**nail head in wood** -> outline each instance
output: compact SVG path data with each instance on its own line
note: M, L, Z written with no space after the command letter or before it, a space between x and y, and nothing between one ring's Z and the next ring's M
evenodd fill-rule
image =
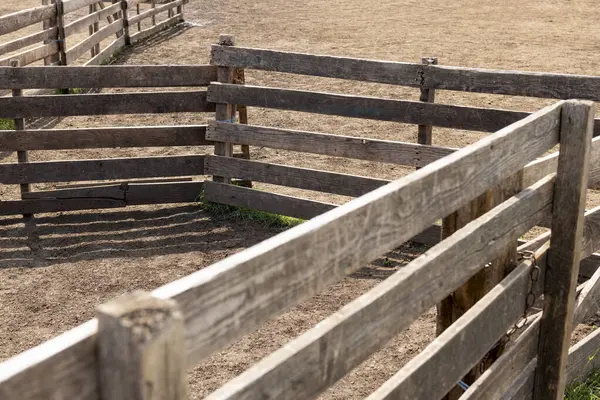
M158 299L143 291L136 291L105 303L97 308L98 330L98 341L99 385L101 392L101 399L122 400L147 400L161 399L180 400L187 399L186 388L186 363L184 347L184 320L176 302L172 300Z

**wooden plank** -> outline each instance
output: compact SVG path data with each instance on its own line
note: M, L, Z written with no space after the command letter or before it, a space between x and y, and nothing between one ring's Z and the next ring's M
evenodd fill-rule
M192 364L252 330L273 316L302 300L309 297L425 230L438 220L498 183L506 176L520 170L526 162L556 143L558 134L557 120L560 108L558 104L431 164L413 173L287 231L282 235L203 270L192 276L165 286L156 292L159 296L174 297L183 305L184 312L190 316L187 335L189 360ZM244 297L243 301L237 301L239 290L245 293L260 293L260 296ZM294 290L282 290L274 293L267 291L268 287L279 287L284 284ZM257 285L255 290L248 292L245 288L250 280ZM217 303L221 311L218 317L211 311ZM481 168L471 168L482 159ZM215 303L217 292L223 301Z
M215 105L206 101L206 91L173 91L171 92L118 93L100 94L58 95L26 96L19 98L0 98L0 118L22 118L60 116L96 115L123 114L160 113L193 112L210 112L215 110Z
M55 190L65 189L82 188L87 188L118 185L124 184L141 183L149 184L150 183L161 183L184 182L188 182L194 179L190 177L178 177L176 178L160 178L138 179L130 179L122 181L96 182L89 182L73 184L72 183L64 185L54 185ZM45 193L45 191L39 191L33 193Z
M206 175L227 176L234 177L239 179L257 181L277 185L349 196L358 197L388 183L390 181L365 177L289 166L217 156L207 156L205 163L205 171Z
M597 269L596 271L584 285L582 292L577 297L575 301L574 318L575 321L584 321L599 309L598 302L600 299L600 269Z
M141 31L131 35L131 39L132 43L138 42L151 36L184 20L181 14L176 14L175 16L171 17L166 20L161 22L150 28Z
M321 322L315 327L267 357L210 395L207 400L224 399L255 399L267 394L270 399L299 399L312 398L330 386L363 361L416 319L485 265L486 261L493 259L544 216L551 212L553 191L553 176L508 200L476 220L401 269L371 290ZM438 379L442 385L453 385L456 381L445 381L438 375L436 379L436 385L426 385L413 391L422 395L414 397L409 394L405 398L437 398L426 394L439 390ZM504 333L501 324L489 328L496 332L481 340L491 344ZM501 308L508 305L508 309L515 305L505 301L496 303ZM526 279L518 279L518 288L526 287ZM450 275L447 270L448 265L459 266ZM511 312L516 316L523 311L516 306ZM499 317L493 324L501 322L508 326L512 321L502 321ZM451 353L459 350L449 346L445 349ZM456 369L471 367L459 364ZM431 380L431 374L425 380Z
M61 88L65 87L88 88L133 87L173 87L206 86L217 77L216 67L205 65L138 65L132 66L119 65L115 66L78 66L13 68L5 67L0 68L0 88L4 89L17 88L25 89L36 88Z
M101 21L108 16L120 11L121 4L114 4L110 6L78 19L64 26L65 34L66 36L70 36L92 25Z
M52 18L56 16L56 6L52 4L53 5L44 5L8 14L0 17L0 35L4 35L36 23L42 22L44 20Z
M90 5L91 4L100 2L97 0L63 0L63 6L65 15L66 14L76 10Z
M594 107L593 102L567 101L563 107L561 121L560 150L552 219L552 233L548 263L552 266L546 272L544 294L544 309L541 320L538 350L538 366L535 379L534 398L561 400L564 396L568 350L572 331L575 296L581 252L581 241L583 230L590 147L593 129Z
M600 358L598 354L600 350L600 329L596 329L583 339L569 349L567 372L568 377L567 381L571 384L584 381L592 371L600 368Z
M76 187L65 189L32 192L25 194L24 199L33 200L55 199L60 200L83 199L108 199L122 201L124 205L160 204L193 202L198 201L203 189L203 182L199 181L190 181L186 182L172 182L122 183L112 184L108 183L104 185L98 186Z
M0 59L0 66L9 66L12 59L13 60L18 60L21 66L25 66L30 64L34 62L45 58L57 53L58 51L58 44L55 42L53 42L48 44L44 44L40 46Z
M424 68L419 64L327 56L239 47L232 47L213 45L211 52L211 63L215 65L283 72L306 75L384 83L418 87L421 82L420 72Z
M336 135L267 127L221 122L211 122L207 131L207 138L210 140L265 147L333 156L421 167L456 151L456 149L393 141Z
M135 291L107 302L97 307L96 314L98 322L97 344L98 348L98 373L102 398L117 400L149 400L160 399L187 400L187 376L184 346L184 319L177 302L167 299L158 299L143 291Z
M204 200L233 206L250 208L256 210L303 219L309 219L333 209L337 205L288 196L265 192L243 187L214 182L206 181L204 189Z
M107 198L105 199L44 199L28 200L0 201L0 215L31 214L80 210L93 209L114 208L125 207L127 204L121 200Z
M218 103L239 104L276 109L281 109L313 113L399 122L415 124L425 124L443 127L488 132L496 131L527 116L527 113L504 110L468 107L410 101L355 96L304 91L233 84L213 83L208 87L208 97L210 101Z
M100 65L104 64L114 56L116 52L117 52L125 46L125 38L122 36L111 43L102 50L94 57L88 61L84 64L85 66L96 65Z
M45 41L49 39L54 39L58 31L57 27L52 27L42 31L28 35L24 37L0 44L0 54L4 54L16 51L24 47L30 46L37 43Z
M592 76L533 72L466 68L447 66L425 66L423 74L423 85L428 88L474 92L558 99L570 99L574 98L600 101L600 76Z
M55 17L48 19L44 20L42 25L44 30L55 28L57 32L49 39L54 40L59 40L59 34L58 21L55 15ZM44 65L51 65L55 63L59 64L60 60L60 55L58 53L48 57L44 61ZM54 0L42 0L42 5L56 4L56 1Z
M171 9L180 6L184 4L184 0L175 0L177 1L170 2L154 8L152 8L140 14L130 18L129 21L132 25L152 16Z
M205 139L206 125L191 125L189 126L154 126L132 127L97 128L61 129L47 129L16 131L0 131L0 151L43 150L76 149L101 148L136 147L191 146L211 145L214 143Z
M102 28L100 30L79 43L75 46L67 50L66 54L67 56L67 65L71 64L92 48L103 40L120 31L123 29L123 20L119 19L114 22L113 23Z
M531 282L530 275L533 269L532 261L528 260L518 265L513 271L440 335L436 339L370 396L367 400L394 399L398 398L417 399L431 399L443 397L468 371L472 369L523 314L525 309ZM537 285L532 288L537 298L542 293L543 283L538 281ZM537 258L547 251L547 247L536 254ZM552 188L548 188L548 197L552 198ZM434 376L435 385L429 384Z
M555 122L559 115L560 104L503 130L360 198L187 277L159 288L153 294L161 298L173 298L179 302L186 318L186 345L189 365L194 365L202 358L254 329L273 316L320 291L422 231L440 218L458 208L507 176L521 169L526 162L556 144L559 132ZM3 399L89 398L96 399L96 380L94 342L96 329L94 320L83 328L79 328L8 361L0 370L0 394ZM56 349L69 345L70 357L64 360ZM285 285L294 290L281 290L274 293L266 289ZM479 160L485 160L481 168L470 168ZM246 291L248 283L255 285L257 290ZM365 223L367 217L376 220L376 224ZM432 197L432 190L446 189ZM217 316L213 310L217 304L220 311Z
M204 156L198 155L190 156L172 156L137 158L122 158L90 160L35 162L24 164L0 164L0 182L6 184L79 181L135 178L204 175Z

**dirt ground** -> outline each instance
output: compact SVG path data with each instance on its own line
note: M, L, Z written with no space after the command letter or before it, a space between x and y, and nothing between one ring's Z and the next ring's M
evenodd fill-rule
M576 2L519 0L491 1L386 0L373 2L355 0L301 1L268 0L250 2L191 0L185 9L187 23L123 53L116 62L128 64L201 64L209 62L209 46L222 33L235 34L238 45L315 53L417 62L424 56L437 56L440 64L600 75L600 29L596 2L589 0ZM25 224L21 218L0 218L0 361L93 318L95 305L135 289L152 289L204 267L279 232L254 223L214 220L193 204L42 215ZM381 281L422 252L423 248L405 246L390 255L388 262L378 261L308 301L301 304L191 370L189 379L194 400L202 397ZM323 395L323 399L359 399L372 392L433 339L435 313L432 309ZM250 108L250 123L375 138L416 142L416 126ZM247 83L404 99L418 99L418 90L393 86L252 71L247 72ZM409 168L260 148L251 148L252 159L392 179L410 172ZM51 122L48 126L67 127L202 123L211 115L201 114L80 117ZM46 160L209 153L209 147L113 149L31 152L32 161ZM438 102L533 111L553 101L517 97L438 92ZM480 133L434 128L434 144L460 148L482 137ZM259 184L263 188L334 203L347 201L345 197ZM0 6L1 14L40 4L33 0L4 0ZM13 199L18 195L16 186L0 186L0 200ZM600 204L600 195L590 191L589 206ZM16 155L0 153L0 162L14 162ZM576 338L593 328L581 326ZM35 185L36 189L53 188L54 184Z

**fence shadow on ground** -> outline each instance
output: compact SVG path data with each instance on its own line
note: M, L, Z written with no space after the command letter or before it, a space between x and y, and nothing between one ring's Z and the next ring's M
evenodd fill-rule
M216 220L197 206L178 206L151 210L138 210L79 213L37 217L27 220L19 216L0 220L0 224L3 234L0 238L0 268L29 267L42 267L56 264L86 260L126 257L133 258L195 252L207 252L248 247L277 233L276 230L249 221L239 222Z

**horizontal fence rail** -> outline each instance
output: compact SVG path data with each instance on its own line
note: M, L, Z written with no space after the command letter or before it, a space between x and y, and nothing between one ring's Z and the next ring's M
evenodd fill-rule
M0 35L4 35L34 24L50 18L56 17L57 14L55 5L43 5L37 7L12 13L4 16L0 16Z
M576 98L600 101L600 77L594 76L574 75L470 68L359 59L239 47L213 45L211 56L215 65L327 77L436 89L560 99Z

